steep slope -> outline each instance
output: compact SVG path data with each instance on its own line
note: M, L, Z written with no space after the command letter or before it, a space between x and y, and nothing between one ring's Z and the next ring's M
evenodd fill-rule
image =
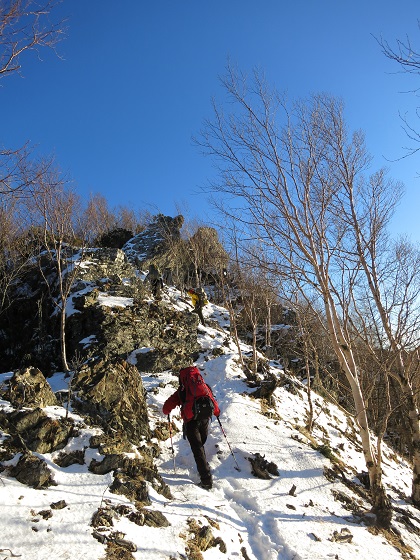
M307 402L304 386L283 372L279 364L271 362L271 370L279 379L273 406L267 407L251 396L245 377L238 366L237 351L227 335L227 311L211 304L205 308L205 315L213 320L217 328L199 326L197 334L200 351L197 364L213 389L222 409L221 420L228 439L224 435L214 419L206 447L216 483L211 492L198 488L194 462L187 442L182 439L181 423L176 410L171 418L179 431L173 434L173 454L170 439L153 442L161 451L156 460L159 472L172 493L166 496L151 483L147 484L151 504L110 491L114 481L113 473L95 474L88 469L104 458L103 449L93 446L92 436L100 437L101 429L90 426L85 418L70 412L77 430L64 449L50 453L32 453L47 462L56 484L36 490L18 482L10 473L20 458L19 453L6 459L10 440L3 431L0 450L4 470L1 474L0 504L2 515L0 549L5 558L16 555L33 560L62 559L70 560L127 559L235 559L262 560L281 559L312 560L334 558L342 560L382 558L393 560L420 557L420 511L409 504L410 466L386 448L384 465L385 481L396 509L392 531L386 533L369 526L371 520L366 492L357 475L364 469L363 458L353 420L337 408L314 395L316 423L312 435L305 433ZM152 430L164 432L166 420L161 411L162 403L177 387L177 378L169 371L141 374L147 394L148 410ZM189 308L176 290L170 288L163 303L187 314ZM278 466L278 474L267 474L262 463L263 479L252 473L261 471L253 463L258 455ZM84 451L83 461L66 466L57 465L58 454ZM67 388L67 381L61 373L49 380L55 392ZM66 415L65 407L50 406L43 409L52 419ZM141 446L124 452L129 459L142 456ZM137 357L150 349L140 348L127 358L136 365ZM7 401L0 401L2 411L12 407ZM10 378L12 373L4 373L0 380ZM251 350L244 344L244 352Z

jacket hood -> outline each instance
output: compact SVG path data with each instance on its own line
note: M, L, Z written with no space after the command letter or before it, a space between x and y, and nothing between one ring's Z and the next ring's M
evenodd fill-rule
M195 366L191 366L191 367L184 368L180 370L179 375L179 380L182 385L185 385L186 380L191 373L194 372L198 372L198 370Z

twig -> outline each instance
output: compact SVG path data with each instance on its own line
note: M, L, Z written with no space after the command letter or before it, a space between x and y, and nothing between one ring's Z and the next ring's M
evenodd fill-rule
M12 550L7 548L5 549L0 549L0 552L4 552L9 551L10 555L11 556L8 556L4 557L4 560L11 557L19 557L23 556L19 554L15 554L11 551Z

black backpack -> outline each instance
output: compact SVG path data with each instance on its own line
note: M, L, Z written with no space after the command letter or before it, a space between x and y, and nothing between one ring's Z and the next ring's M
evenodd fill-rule
M200 420L209 418L213 415L214 409L214 404L212 400L209 396L202 396L195 399L193 405L194 420Z

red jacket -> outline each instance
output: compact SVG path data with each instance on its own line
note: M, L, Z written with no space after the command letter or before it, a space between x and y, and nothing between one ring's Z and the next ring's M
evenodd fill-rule
M181 392L184 385L185 378L188 374L189 367L180 371L180 382L181 386L166 400L163 406L163 414L168 415L176 406L181 406L181 413L182 419L186 422L188 422L194 418L193 408L194 396L190 391L186 391L185 403L183 400ZM217 418L220 414L220 409L210 387L206 384L204 384L207 390L207 394L211 399L214 405L214 414Z

